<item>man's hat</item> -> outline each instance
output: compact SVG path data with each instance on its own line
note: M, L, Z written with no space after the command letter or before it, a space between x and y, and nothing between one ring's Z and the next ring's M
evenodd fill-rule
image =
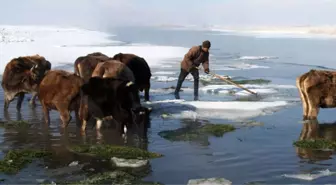
M206 40L207 41L203 41L202 46L202 47L207 48L209 49L211 46L211 45L210 41Z

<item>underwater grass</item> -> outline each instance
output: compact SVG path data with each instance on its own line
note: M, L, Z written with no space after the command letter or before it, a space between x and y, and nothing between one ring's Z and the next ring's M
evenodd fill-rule
M316 139L314 140L305 140L297 141L293 142L293 145L301 148L314 149L336 149L336 141L332 141L323 139Z
M0 128L27 128L31 127L32 124L30 124L26 121L22 120L18 121L14 121L4 122L0 122Z
M206 124L204 125L199 127L193 128L181 128L176 130L172 130L162 131L158 133L159 135L160 136L168 140L173 141L190 141L198 139L202 136L207 135L211 135L217 137L222 137L225 133L233 131L236 129L234 126L227 124Z
M25 149L23 150L12 150L7 153L1 161L0 159L0 172L2 172L8 174L14 174L18 172L22 169L28 164L32 162L34 159L39 158L43 158L51 155L51 152L44 151L40 150Z
M70 147L70 150L75 151L73 152L87 154L103 158L109 158L114 157L126 159L149 159L162 157L163 155L161 154L150 152L137 148L121 146L107 145L77 145L79 146L74 146Z
M56 183L59 184L78 185L101 184L138 184L157 185L163 185L163 184L158 182L154 182L142 181L140 177L134 176L123 171L114 171L112 172L106 172L90 176L83 180L76 182L66 182Z

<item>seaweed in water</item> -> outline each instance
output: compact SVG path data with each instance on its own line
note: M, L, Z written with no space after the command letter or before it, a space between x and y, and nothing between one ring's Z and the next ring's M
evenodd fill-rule
M120 146L106 145L80 145L78 146L73 146L69 149L73 151L73 152L85 154L103 158L109 158L114 157L126 159L145 159L158 158L164 156L161 154L146 151L138 148Z
M22 150L12 150L8 152L2 160L0 160L0 172L2 172L8 174L14 174L18 172L25 167L25 166L33 161L33 159L46 157L51 155L51 153L46 151L33 150L29 149L26 149Z
M336 141L332 141L323 139L316 139L314 140L305 140L295 141L293 144L293 145L301 148L318 149L336 149Z
M175 130L171 130L163 131L159 132L159 135L164 138L171 141L190 141L195 140L205 135L211 135L217 137L222 137L225 133L230 132L235 130L235 127L231 125L225 124L205 124L205 125L194 128L182 128Z
M124 171L117 170L117 171L110 172L106 172L98 174L92 175L83 180L75 182L59 182L55 184L57 184L79 185L94 184L139 184L158 185L163 185L162 183L156 182L150 182L142 181L141 178L143 177L130 174Z

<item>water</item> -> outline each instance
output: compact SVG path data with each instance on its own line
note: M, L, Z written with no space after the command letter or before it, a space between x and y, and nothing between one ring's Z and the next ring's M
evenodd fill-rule
M214 32L198 31L178 31L128 27L111 29L110 32L118 36L112 38L129 43L144 43L188 47L198 44L207 39L212 42L210 65L210 70L218 74L232 76L237 79L255 79L260 78L270 80L277 92L261 96L263 101L270 101L287 100L291 104L273 113L246 119L264 123L264 126L246 127L241 127L241 122L215 117L200 118L195 120L191 119L162 119L161 115L165 110L155 111L151 114L150 127L147 134L148 143L137 142L135 138L128 138L128 145L134 146L164 154L163 158L155 159L150 162L152 171L144 180L157 181L167 184L186 184L189 179L201 178L222 177L231 181L235 184L242 184L252 182L258 182L266 184L325 184L335 182L336 176L329 176L310 181L287 178L283 177L284 174L297 174L325 170L336 171L332 152L323 151L299 150L293 146L293 141L298 140L304 126L300 121L302 117L302 107L296 88L281 88L277 85L288 85L295 86L295 77L313 68L319 69L323 66L333 68L334 49L336 44L336 40L315 40L286 38L276 39L214 34ZM85 138L80 136L74 122L70 123L66 133L59 128L60 120L57 112L51 111L51 124L48 128L42 121L42 114L40 105L35 109L30 108L27 101L23 103L21 114L17 113L14 101L10 106L8 113L0 112L0 116L6 120L10 119L17 120L24 119L34 124L30 129L16 129L0 128L0 135L1 147L5 150L24 147L37 147L49 149L56 153L52 158L32 164L15 176L8 176L0 175L0 178L6 179L6 183L37 183L37 179L63 180L68 179L74 180L84 178L81 169L82 165L94 168L96 172L101 171L104 167L96 164L97 162L70 153L67 148L70 144L91 143L105 143L123 145L123 140L118 137L113 129L104 129L102 139L97 139L93 129L88 129L88 134ZM158 135L160 131L177 129L183 127L207 122L216 123L231 123L240 128L221 137L204 137L199 140L188 142L173 142L166 140ZM176 85L176 81L162 82L152 80L151 101L173 99L173 89L167 91L162 89ZM168 68L152 68L153 76L177 77L179 69L180 58L166 61ZM203 101L231 101L237 98L226 94L207 93L201 90L199 98ZM335 122L333 109L320 111L319 120L320 124ZM186 89L179 95L186 100L192 100L192 81L186 80L183 85ZM243 61L238 59L244 56L272 56L279 57L265 60L249 60ZM319 132L333 134L336 127L332 125L326 130L321 127ZM249 68L244 70L224 70L228 67L237 67L241 69L242 65ZM75 167L67 167L72 161L79 161L79 165ZM0 96L0 107L3 107L3 96ZM264 66L264 68L251 68L251 65ZM155 74L162 71L173 74ZM204 88L204 84L200 82L200 89ZM265 86L259 86L263 88L270 88ZM206 76L203 72L199 74Z

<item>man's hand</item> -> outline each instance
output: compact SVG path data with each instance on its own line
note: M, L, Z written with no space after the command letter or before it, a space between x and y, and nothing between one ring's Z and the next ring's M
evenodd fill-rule
M204 72L207 74L209 74L210 70L209 72L209 69L205 69Z

